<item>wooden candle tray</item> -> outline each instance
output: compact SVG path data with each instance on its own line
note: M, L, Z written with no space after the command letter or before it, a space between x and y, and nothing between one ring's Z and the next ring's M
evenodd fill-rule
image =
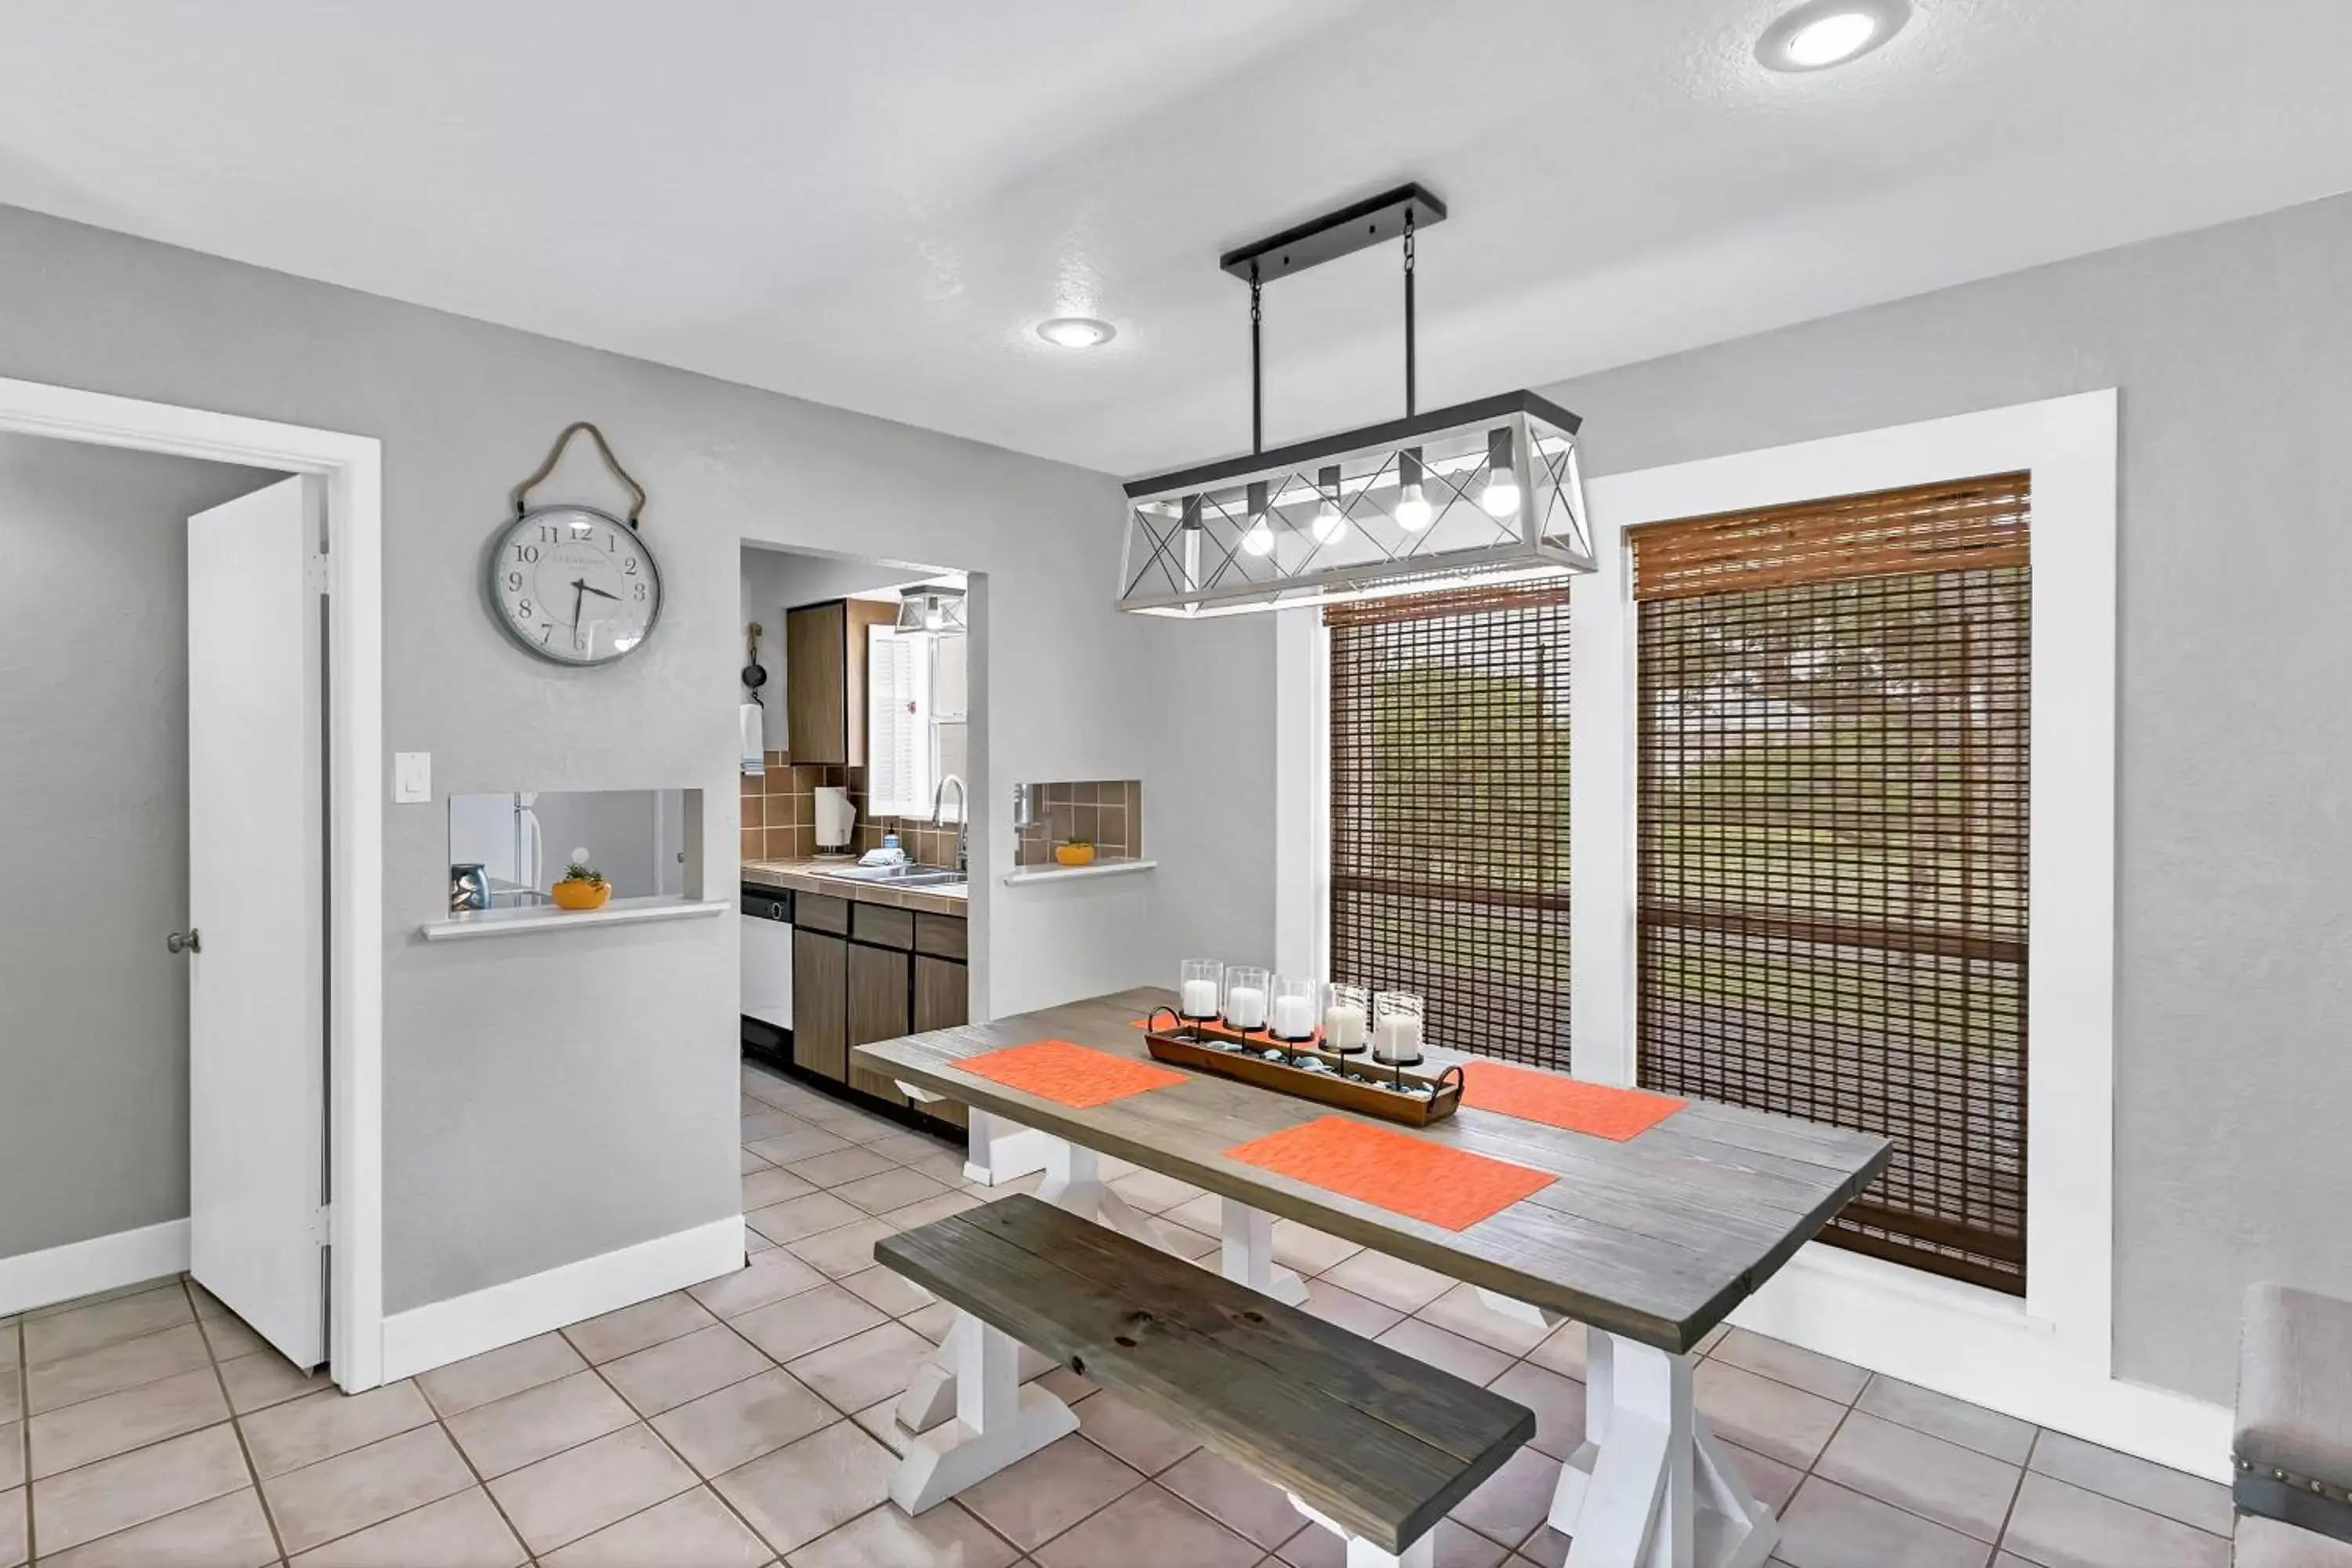
M1414 1068L1377 1064L1367 1052L1345 1056L1308 1045L1276 1041L1261 1030L1244 1033L1217 1021L1202 1023L1179 1019L1171 1009L1160 1008L1145 1021L1147 1046L1154 1059L1224 1076L1259 1087L1368 1115L1413 1125L1426 1125L1455 1113L1460 1102L1464 1077L1458 1065L1433 1075ZM1328 1070L1317 1071L1292 1064L1301 1058L1320 1059ZM1267 1059L1267 1049L1285 1050L1287 1059ZM1407 1092L1411 1087L1426 1087L1427 1095ZM1227 1050L1221 1042L1230 1042L1246 1048Z

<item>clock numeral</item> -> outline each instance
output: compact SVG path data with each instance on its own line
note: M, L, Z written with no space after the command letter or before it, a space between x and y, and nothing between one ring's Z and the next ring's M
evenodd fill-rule
M519 602L515 609L518 618L526 622L534 618L533 607L530 599L526 597Z
M560 542L561 532L555 526L541 523L539 528L541 543L551 543Z
M517 559L526 563L535 563L541 558L538 545L519 543L514 546Z
M519 571L510 571L506 575L506 586L510 591L520 590L523 583L523 574Z
M638 559L633 555L623 563L623 571L625 575L635 576L638 572Z
M633 599L638 602L644 602L647 597L647 586L643 581L634 584Z
M543 646L547 645L551 639L553 627L551 624L542 624L540 628Z

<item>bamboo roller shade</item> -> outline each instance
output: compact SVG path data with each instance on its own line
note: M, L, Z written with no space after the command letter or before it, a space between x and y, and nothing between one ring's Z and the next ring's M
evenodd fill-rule
M1646 601L1913 573L2027 565L2028 557L2029 474L2020 471L1660 523L1637 529L1633 597Z

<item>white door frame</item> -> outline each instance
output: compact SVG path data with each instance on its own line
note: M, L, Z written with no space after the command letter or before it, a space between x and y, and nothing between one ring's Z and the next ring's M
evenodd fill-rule
M348 1393L373 1387L382 1381L382 1191L383 857L381 449L376 438L0 377L0 430L323 477L327 482L330 583L331 796L334 805L331 900L332 1002L331 1024L332 1190L331 1360L334 1381Z

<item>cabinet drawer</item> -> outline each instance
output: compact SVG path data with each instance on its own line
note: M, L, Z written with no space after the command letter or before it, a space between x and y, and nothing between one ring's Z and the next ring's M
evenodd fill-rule
M795 899L794 923L799 928L824 931L837 935L846 935L850 932L852 905L847 900L829 895L802 893Z
M906 910L861 902L851 905L850 934L859 942L902 950L911 949L914 944L916 921L913 912Z
M968 923L966 920L918 911L914 917L914 948L918 952L959 962L968 961Z

